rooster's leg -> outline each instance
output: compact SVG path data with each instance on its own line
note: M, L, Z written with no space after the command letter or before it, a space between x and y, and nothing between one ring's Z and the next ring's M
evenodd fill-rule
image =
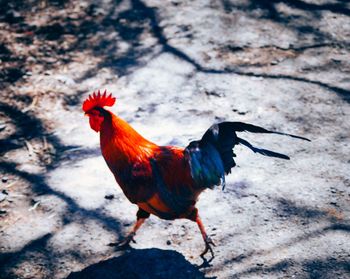
M112 246L116 246L119 248L123 248L129 246L129 245L131 241L135 243L134 237L136 234L136 232L141 226L144 222L150 215L149 213L139 208L138 212L137 213L137 219L130 233L121 241L117 243L109 244Z
M200 256L203 258L205 254L206 254L209 250L213 259L214 257L214 253L212 248L211 245L215 246L215 245L211 239L207 234L206 232L203 224L197 212L196 218L195 220L199 228L202 235L203 239L205 243L205 249L201 254Z

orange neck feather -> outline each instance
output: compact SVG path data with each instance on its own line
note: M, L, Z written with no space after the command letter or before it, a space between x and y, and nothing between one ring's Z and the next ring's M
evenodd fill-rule
M144 160L149 157L158 146L144 138L138 133L125 121L108 111L106 111L106 115L101 127L100 136L100 141L102 153L109 166L111 164L117 167L124 167L129 164Z

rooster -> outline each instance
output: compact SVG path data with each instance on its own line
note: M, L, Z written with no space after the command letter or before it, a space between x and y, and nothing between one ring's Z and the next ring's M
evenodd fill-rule
M212 125L204 134L200 140L190 142L186 148L171 146L160 146L144 138L125 121L105 108L113 106L116 100L112 95L98 91L93 93L83 102L82 109L89 118L90 127L96 132L100 132L100 145L102 154L108 166L128 200L138 206L135 223L131 231L117 246L123 247L128 246L135 236L136 232L148 217L152 214L162 219L171 220L182 218L191 220L197 223L205 244L201 257L203 257L209 250L213 259L214 255L213 250L214 243L207 234L196 207L196 203L199 196L205 189L221 185L225 188L225 175L229 174L235 165L233 149L235 145L242 144L257 153L267 156L285 159L290 159L286 155L253 146L247 141L237 136L236 132L272 133L310 141L305 138L289 134L267 130L261 127L241 122L224 122Z

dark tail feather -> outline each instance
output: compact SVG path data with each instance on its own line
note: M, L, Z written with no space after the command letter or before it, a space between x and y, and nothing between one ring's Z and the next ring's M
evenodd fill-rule
M288 136L295 138L302 139L300 140L312 141L308 139L300 136L280 132L272 131L268 130L264 128L250 124L241 122L228 122L232 127L235 131L240 132L246 131L254 133L271 133Z
M286 155L279 153L264 149L257 148L252 145L247 141L238 137L237 138L239 143L244 145L249 148L256 153L258 153L266 156L279 158L289 160L290 158Z

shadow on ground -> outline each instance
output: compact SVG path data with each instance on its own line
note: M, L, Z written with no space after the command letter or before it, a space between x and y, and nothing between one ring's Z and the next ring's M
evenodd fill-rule
M133 249L126 252L121 256L109 259L90 266L79 272L72 272L66 279L86 279L90 278L99 279L108 279L117 278L121 279L125 278L132 279L141 278L145 279L150 278L170 278L168 279L175 278L179 279L186 278L206 278L199 268L193 265L185 259L183 255L175 251L152 248L153 249Z

